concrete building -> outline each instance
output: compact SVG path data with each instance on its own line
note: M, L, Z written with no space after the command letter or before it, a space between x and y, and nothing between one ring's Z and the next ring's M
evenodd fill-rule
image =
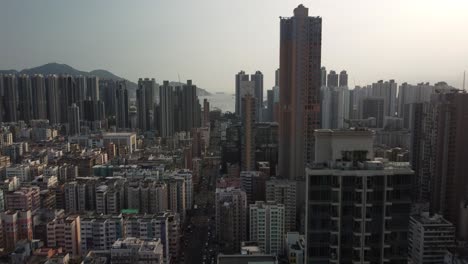
M457 230L461 227L460 218L460 203L466 201L466 186L468 182L464 174L468 169L468 147L468 139L465 135L464 131L468 130L468 94L462 91L441 91L433 95L429 104L421 106L414 131L421 137L417 138L413 137L413 164L417 174L417 180L422 188L421 193L422 198L429 198L425 201L430 203L430 211L441 215L456 226Z
M48 75L45 79L46 98L47 104L47 118L52 125L60 123L62 113L60 112L59 98L58 77L55 75ZM64 112L63 115L65 114Z
M39 74L34 74L36 75L31 76L31 82L32 96L33 100L32 101L32 105L33 119L47 119L47 96L46 92L44 76L43 76Z
M16 210L29 210L34 211L39 208L40 204L40 188L36 186L30 187L22 187L14 191L6 193L6 209L15 211Z
M221 244L221 252L232 254L240 251L241 242L247 240L247 222L246 224L247 216L247 198L245 192L237 188L231 187L225 188L217 188L215 196L216 222L216 233L217 239Z
M267 179L266 175L258 171L243 171L240 173L241 189L245 191L247 196L247 203L250 204L256 201L265 201L265 183Z
M327 86L327 71L326 67L322 66L320 72L321 70L321 87L326 86Z
M185 218L187 207L186 203L187 201L186 195L187 195L185 180L183 177L173 176L167 181L168 187L168 200L169 210L175 213L179 214L183 222Z
M300 4L294 11L294 16L290 18L280 18L280 81L279 120L279 173L280 177L292 179L304 179L305 173L305 165L313 161L314 129L320 128L320 108L321 56L321 36L322 22L320 17L308 17L308 9Z
M122 215L98 215L93 215L81 216L81 228L80 232L81 244L81 253L83 256L87 255L90 250L110 250L114 242L115 241L123 237L123 222Z
M79 135L81 130L80 117L80 109L76 104L72 104L68 109L67 114L68 112L68 135L72 136L77 135Z
M69 253L75 256L80 256L81 244L81 223L79 215L71 215L67 217L62 216L54 218L53 220L47 223L47 247L54 248L60 247L65 251L63 252Z
M29 165L25 164L16 164L5 169L5 176L6 178L17 177L20 181L21 183L25 183L33 181L32 180L31 169Z
M116 110L115 111L116 127L119 129L126 129L130 128L129 111L129 104L128 91L126 85L126 81L118 81L116 85L117 85L117 87L115 97L116 104L115 106ZM106 104L106 108L110 106L107 106Z
M163 85L160 88L160 96L159 113L160 119L159 123L160 137L167 138L173 136L175 131L174 128L174 96L173 87L169 85L169 81L164 81Z
M321 116L322 120L321 119L322 128L339 129L349 127L345 120L349 119L349 112L350 92L346 86L341 87L332 87L322 86Z
M0 115L0 121L5 122L15 122L19 120L18 110L19 99L17 94L18 84L17 77L14 75L0 75L1 85L3 93L1 97L2 115Z
M366 129L346 130L324 130L315 131L316 142L315 149L316 162L307 168L306 195L306 238L307 242L306 255L306 263L345 263L349 262L364 263L380 263L384 262L395 263L407 263L407 254L408 246L407 237L411 202L412 178L414 173L410 168L408 163L386 163L374 159L373 146L374 132Z
M124 218L124 224L123 222L124 232L124 237L133 237L148 240L159 239L163 247L163 251L164 263L173 263L173 255L177 255L179 252L173 252L174 249L170 247L170 221L175 215L171 212L161 212L157 214L134 215L130 215Z
M128 132L120 132L116 133L103 133L102 138L102 143L105 147L111 143L115 145L117 149L124 149L129 150L126 152L130 154L133 153L137 148L137 140L136 133Z
M339 76L334 70L330 70L330 71L327 76L327 86L331 88L340 86L339 85Z
M32 105L33 98L32 97L32 89L31 80L29 75L22 74L17 77L17 81L18 89L17 91L18 95L18 119L24 121L29 124L30 120L34 119L33 118Z
M156 95L158 92L156 83L154 78L151 79L147 78L143 79L141 77L138 81L137 98L138 127L142 133L144 132L155 129L154 118L154 112L156 100Z
M153 240L146 240L134 238L119 239L114 242L110 250L111 256L111 263L128 264L141 264L145 263L150 264L163 264L163 247L159 239Z
M241 169L243 170L250 171L255 169L255 141L254 126L256 119L256 100L251 94L247 94L241 98L242 113L241 117L242 121L241 146Z
M409 243L409 263L415 264L428 263L443 263L447 248L452 248L455 244L455 228L452 223L449 222L439 215L430 216L429 213L423 213L420 215L415 215L410 217L410 224L408 237Z
M360 111L360 117L361 119L365 119L374 118L375 120L375 128L383 128L384 124L385 108L385 99L383 98L371 97L367 97L362 100Z
M265 202L261 201L256 201L255 204L250 204L249 209L249 231L250 241L254 241L257 242L259 247L267 254L274 254L279 255L283 253L285 240L285 206L272 201Z
M288 232L286 235L286 252L289 263L290 264L305 264L305 239L304 235L301 235L297 232Z
M266 182L266 201L274 201L279 204L283 204L285 207L285 231L288 232L296 230L296 193L296 188L297 182L295 181L280 179L272 179L267 181Z
M32 215L30 210L20 211L12 211L8 210L0 213L1 230L0 234L0 238L1 246L6 252L11 253L15 248L17 242L24 239L27 240L32 240L33 236Z
M344 70L340 72L339 77L339 87L348 87L348 75L346 71Z

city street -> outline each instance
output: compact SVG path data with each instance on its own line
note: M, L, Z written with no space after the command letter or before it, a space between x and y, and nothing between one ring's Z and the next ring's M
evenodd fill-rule
M202 177L199 190L195 193L194 202L197 206L190 214L184 236L181 241L182 247L181 263L203 263L207 264L216 263L217 250L217 246L215 243L215 223L214 219L215 215L214 200L215 196L216 180L218 172L218 166L207 166L203 167L201 175Z

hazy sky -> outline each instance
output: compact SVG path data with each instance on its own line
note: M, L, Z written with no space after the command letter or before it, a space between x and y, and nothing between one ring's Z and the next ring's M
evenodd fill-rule
M50 62L66 63L80 70L106 69L120 76L136 81L138 77L154 77L159 82L165 80L190 79L196 84L211 91L234 91L234 74L243 69L249 73L260 69L265 75L265 88L270 88L274 81L274 70L279 66L279 16L292 16L293 8L302 3L309 8L309 15L323 17L322 63L327 69L348 70L350 84L366 84L382 79L392 79L411 82L446 80L453 85L461 87L463 70L468 70L468 0L326 0L304 1L280 0L194 0L187 1L161 0L83 0L75 1L53 0L6 0L0 2L0 69L20 69L38 66Z

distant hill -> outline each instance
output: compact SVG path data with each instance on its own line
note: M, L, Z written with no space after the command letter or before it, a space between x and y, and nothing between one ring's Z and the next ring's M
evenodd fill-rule
M108 71L103 69L99 69L88 72L78 70L66 64L53 63L49 63L41 66L36 67L19 71L11 69L9 70L0 70L0 74L30 74L28 75L39 74L45 75L52 74L62 74L75 75L92 76L96 76L100 79L125 80L127 79L118 76ZM134 82L127 80L127 87L129 90L130 97L135 98L136 92L138 85ZM197 94L201 96L207 96L212 95L205 90L201 88L197 88Z

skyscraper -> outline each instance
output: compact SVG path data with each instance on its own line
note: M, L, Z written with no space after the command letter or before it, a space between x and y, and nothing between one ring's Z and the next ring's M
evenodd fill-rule
M247 93L251 93L255 99L256 105L256 120L260 122L262 117L263 107L263 75L260 71L256 71L255 74L251 74L249 80L249 75L246 75L244 71L240 71L236 76L236 94L235 92L236 100L236 114L241 117L242 113L242 99Z
M17 81L17 77L14 75L4 75L2 79L3 87L3 102L4 112L1 119L5 122L14 122L18 121L18 111L17 113L18 105L18 97L17 90L18 86Z
M117 84L116 95L115 93L116 101L116 106L115 104L116 109L115 114L116 112L116 127L119 129L125 129L130 127L129 122L129 114L128 103L129 105L128 96L128 91L126 85L126 81L118 81Z
M305 172L305 164L313 161L313 150L314 142L313 133L315 129L320 127L320 112L321 52L321 28L322 22L320 17L308 17L308 9L300 4L294 11L294 16L290 18L280 18L280 89L279 123L280 129L279 138L279 173L282 178L303 179Z
M256 99L250 94L246 94L242 99L242 123L241 146L241 169L244 171L251 171L255 169L255 143L254 126L256 119Z
M157 91L156 83L154 78L151 79L147 78L143 79L141 77L138 81L137 98L138 128L143 132L150 130L155 130L154 122L155 118L154 119L155 99L155 94Z
M173 87L169 85L169 81L164 81L163 85L161 86L159 91L160 93L160 104L159 108L160 114L160 134L163 138L172 136L174 133L174 112L173 105L174 107L173 94Z
M422 186L429 186L429 190L422 190L423 197L428 196L430 203L430 209L432 213L440 213L446 219L454 224L458 231L462 223L460 221L460 204L466 200L466 188L468 181L466 174L468 170L468 137L465 136L468 129L468 94L462 91L440 91L432 95L431 101L429 107L424 107L419 113L423 115L423 119L420 123L423 127L421 150L418 154L419 166L415 167L417 175L421 182Z
M31 77L32 95L32 107L33 119L47 119L47 107L46 90L44 77L41 75L34 75Z
M279 81L280 73L280 69L277 69L275 72L275 86L279 86L280 82Z
M201 109L197 94L197 86L192 84L192 80L187 80L187 84L183 85L181 100L182 120L181 125L181 131L189 131L193 128L200 127L201 113Z
M378 97L367 97L362 100L361 107L361 119L375 118L375 127L378 128L383 128L384 118L384 108L385 102L384 98Z
M68 134L71 135L76 135L80 134L80 112L79 108L76 104L72 104L68 109L67 114L68 112Z
M48 75L45 80L46 95L47 105L47 117L49 120L50 124L54 125L60 123L61 121L61 116L62 114L60 106L59 101L59 94L58 79L56 75ZM64 111L63 115L65 115Z
M333 70L331 70L327 76L327 86L331 88L332 87L338 87L339 85L339 77L337 73Z
M327 86L327 72L326 67L321 67L321 84L322 88L323 86Z
M95 76L91 76L86 78L86 99L89 100L96 101L100 100L100 95L99 78Z
M256 105L255 116L256 114L256 119L259 123L263 121L262 112L263 114L263 75L260 71L256 71L255 74L251 74L251 81L254 82L254 94Z
M18 77L18 109L19 117L18 115L19 120L24 120L27 124L32 118L32 91L31 80L28 75L23 74Z
M339 87L348 87L348 75L346 71L344 70L340 72L339 77Z
M249 81L249 75L246 75L244 71L240 71L235 77L235 112L239 117L241 113L241 97L242 99L241 92L241 83L244 81Z
M203 111L202 126L205 127L210 127L210 105L209 101L205 98L203 102Z

